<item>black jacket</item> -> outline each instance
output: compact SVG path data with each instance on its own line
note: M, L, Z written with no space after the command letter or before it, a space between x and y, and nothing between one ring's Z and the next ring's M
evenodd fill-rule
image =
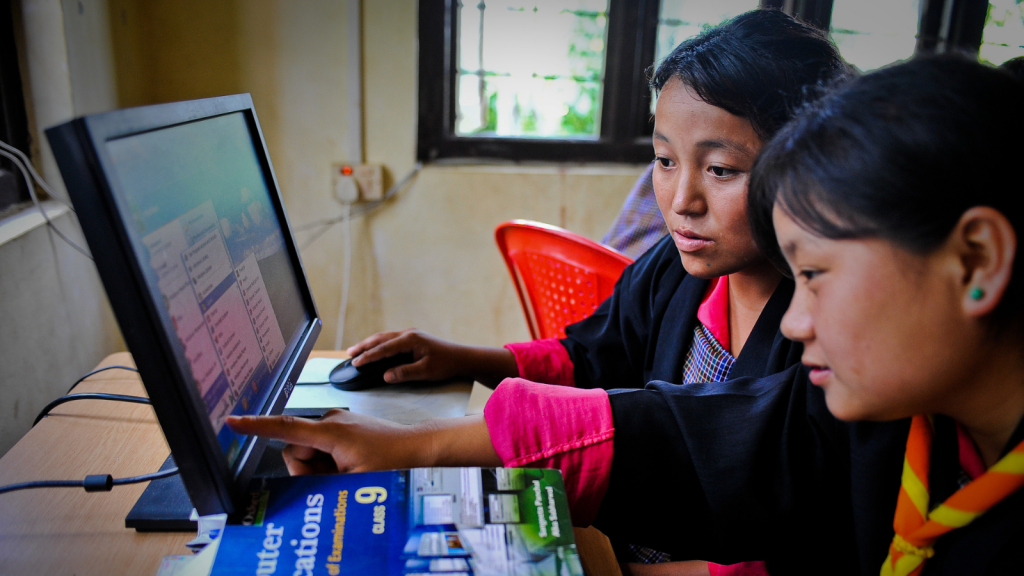
M642 388L651 380L681 383L683 365L697 324L697 311L710 282L687 274L671 237L666 237L624 270L612 294L590 317L566 328L567 337L561 341L573 362L576 386L580 388ZM784 278L767 303L730 372L730 378L749 376L761 377L779 372L799 362L803 346L785 339L779 331L779 326L793 293L793 282Z
M748 560L766 560L770 574L878 574L893 535L892 526L910 420L882 423L847 423L836 420L827 409L822 390L809 383L804 367L794 366L784 372L760 379L746 378L721 383L680 386L654 381L644 389L609 392L615 430L614 453L610 482L595 523L606 535L668 552L675 559L702 559L725 564ZM1018 491L969 525L939 538L935 557L926 563L925 574L1024 574L1024 491ZM937 418L930 475L933 506L955 492L959 465L955 427L949 419ZM1024 426L1018 426L1006 450L1024 440Z

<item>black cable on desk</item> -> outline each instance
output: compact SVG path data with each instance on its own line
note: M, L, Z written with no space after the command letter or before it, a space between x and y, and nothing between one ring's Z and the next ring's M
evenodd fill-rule
M35 481L0 486L0 494L27 489L59 487L82 487L88 492L110 491L114 486L138 483L164 478L176 475L179 471L177 466L169 469L143 475L116 479L109 475L89 475L83 480L57 480ZM63 396L51 402L42 410L33 423L33 427L55 407L70 401L88 399L116 401L150 405L149 399L144 397L102 393L82 393ZM69 392L82 381L95 374L106 370L117 369L138 372L135 368L116 365L103 367L92 371L79 378L70 388Z
M82 487L88 492L110 491L113 486L132 484L169 477L175 475L179 472L177 466L169 469L138 476L115 479L108 475L89 475L83 480L56 480L27 482L0 486L0 494L19 490L56 487Z
M51 402L39 413L33 423L33 427L40 421L55 407L70 401L88 399L117 401L142 404L150 404L148 398L124 395L101 393L86 393L70 395L70 393L77 385L91 376L104 371L116 369L124 370L138 373L137 369L132 367L117 365L111 365L92 370L79 378L72 384L68 391L68 395L63 396Z
M49 403L38 415L33 423L33 427L40 421L54 408L64 403L76 400L83 400L87 399L116 401L149 405L151 403L148 398L135 396L101 393L82 393L63 396Z
M99 368L89 372L82 376L72 384L67 393L69 393L80 383L91 376L104 371L115 369L119 369L139 373L136 368L118 365L112 365Z

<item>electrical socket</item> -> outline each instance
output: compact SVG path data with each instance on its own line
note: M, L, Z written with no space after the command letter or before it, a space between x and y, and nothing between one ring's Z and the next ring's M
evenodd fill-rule
M381 165L368 164L360 165L354 167L354 176L359 185L361 199L368 201L375 201L383 199L383 177Z
M381 200L383 196L383 169L382 165L364 164L360 165L347 163L333 163L332 168L332 190L339 201L351 203L357 199L367 201ZM358 191L356 199L346 200L351 193L348 182L353 180Z

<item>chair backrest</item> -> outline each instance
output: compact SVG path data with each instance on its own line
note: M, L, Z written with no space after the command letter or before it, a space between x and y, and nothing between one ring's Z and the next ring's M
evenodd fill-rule
M617 251L562 228L529 220L513 220L499 225L495 231L496 242L505 260L517 290L533 339L565 337L564 327L591 315L602 302L612 294L615 284L625 267L632 263L631 259Z

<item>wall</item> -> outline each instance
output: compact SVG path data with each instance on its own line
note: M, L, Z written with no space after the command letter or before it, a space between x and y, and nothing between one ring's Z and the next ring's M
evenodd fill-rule
M388 183L404 176L415 164L417 4L415 0L363 0L361 18L353 19L352 0L64 0L22 0L20 18L24 19L34 129L98 110L242 92L252 93L293 227L341 213L329 192L331 162L364 160L385 165ZM344 342L346 346L375 331L415 326L447 338L489 345L529 338L514 290L493 241L493 227L508 218L528 218L558 224L593 238L601 237L642 168L633 166L493 165L455 166L429 165L395 200L352 223L353 268ZM17 440L41 404L61 394L69 381L122 344L92 266L58 243L52 244L44 228L0 246L0 314L4 327L0 344L0 379L6 391L0 410L0 453ZM340 297L344 236L338 225L301 251L325 327L318 348L333 348ZM347 112L354 104L352 89L361 77L347 69L351 25L362 29L362 131ZM45 144L37 152L47 180L60 182ZM310 241L312 232L297 232L300 245ZM57 224L74 228L70 215Z
M0 413L0 454L4 453L28 430L37 412L53 399L65 394L70 384L108 354L124 347L93 264L43 227L38 227L0 243ZM33 143L32 156L37 168L58 193L64 193L63 185L41 130L80 115L117 108L116 87L110 44L108 9L105 0L25 0L15 4L15 24ZM85 245L76 221L69 213L55 219L55 224L81 245ZM0 231L15 226L14 221L2 221Z

